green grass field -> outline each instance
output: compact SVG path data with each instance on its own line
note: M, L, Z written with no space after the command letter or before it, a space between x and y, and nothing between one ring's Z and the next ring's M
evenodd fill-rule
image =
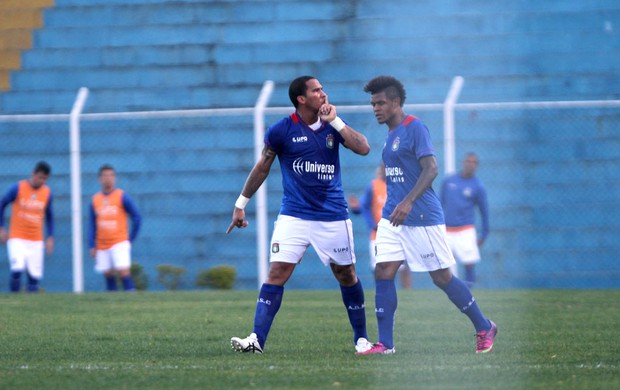
M230 349L230 336L246 336L251 332L256 296L254 291L161 292L155 293L0 295L0 389L230 389L235 388L288 389L620 389L620 291L538 290L477 290L475 295L483 311L499 325L494 352L484 355L474 354L474 331L467 318L454 307L440 290L400 290L395 333L396 355L354 356L352 336L339 290L327 291L286 291L281 309L273 325L264 355L239 354ZM368 325L371 342L377 337L373 289L366 292Z

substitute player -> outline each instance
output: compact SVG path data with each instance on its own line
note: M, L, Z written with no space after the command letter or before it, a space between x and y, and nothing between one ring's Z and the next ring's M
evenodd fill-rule
M241 352L262 353L272 322L280 307L285 284L302 258L308 246L312 245L325 266L329 265L340 285L342 298L353 330L356 351L362 352L372 347L367 338L363 287L356 274L352 226L342 188L339 158L339 148L341 144L357 154L366 155L370 149L366 138L341 120L337 115L335 106L328 103L328 97L319 81L313 76L302 76L292 81L289 87L289 97L297 111L269 127L264 140L265 144L261 157L252 170L235 205L228 233L235 227L242 228L247 226L244 209L250 199L267 177L277 155L280 162L284 195L271 240L271 252L268 276L259 293L254 320L253 334L245 338L233 337L230 342L234 350Z
M107 291L117 291L116 275L120 277L125 291L134 291L135 287L130 273L131 261L131 246L138 234L141 222L141 218L138 208L130 197L122 190L116 187L116 178L115 169L107 163L99 168L99 180L102 191L92 196L90 211L90 226L88 239L91 256L96 260L95 270L104 275ZM130 233L128 226L128 217L131 217L132 224Z
M35 166L30 179L21 181L10 188L0 202L0 241L7 244L11 272L9 285L11 292L19 292L21 287L21 274L26 271L28 282L27 288L29 292L39 292L39 282L43 278L44 262L44 246L48 257L53 252L54 244L54 219L51 189L45 184L51 173L51 165L41 160ZM6 205L13 203L8 236L4 226L4 212ZM44 245L43 225L45 221L47 232L47 238Z
M428 129L421 120L404 112L402 107L407 94L401 82L390 76L379 76L369 81L363 90L371 94L371 104L378 123L387 125L389 130L382 154L385 166L388 195L376 236L376 283L375 310L378 323L379 340L371 349L359 354L394 354L393 331L395 314L397 307L397 294L394 281L395 274L405 260L413 272L429 272L433 282L447 294L449 299L471 320L476 330L477 345L476 353L486 353L492 350L497 328L495 324L484 316L466 284L452 274L449 267L456 262L447 244L443 213L440 202L431 186L438 170Z
M476 281L475 270L476 264L480 262L480 254L479 247L483 245L489 233L489 218L487 196L486 190L482 183L475 175L479 162L476 153L468 153L463 162L463 169L459 173L451 175L444 180L440 196L445 216L448 243L456 259L464 265L465 271L465 281L471 289ZM482 222L482 229L479 238L475 226L475 207L479 209Z

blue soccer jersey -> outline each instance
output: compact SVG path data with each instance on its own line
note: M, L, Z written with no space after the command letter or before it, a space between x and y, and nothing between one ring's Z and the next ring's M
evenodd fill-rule
M277 153L282 173L283 196L280 214L292 216L307 220L322 221L331 221L344 220L349 218L341 180L339 157L339 147L344 141L340 134L329 124L323 122L315 132L294 112L288 117L282 119L268 128L264 140L267 145Z
M387 189L387 199L382 214L382 218L388 219L396 207L409 193L415 185L422 171L419 161L422 157L434 155L434 151L428 129L424 123L416 117L408 115L400 125L388 133L382 154L385 166ZM433 189L429 187L420 198L416 200L409 215L403 224L410 226L428 226L444 224L444 217L440 201Z
M481 237L486 238L489 232L489 225L488 204L486 191L481 181L475 176L467 179L460 174L454 174L445 178L441 191L441 202L444 207L446 227L458 227L475 224L475 206L479 207L482 220L482 226Z

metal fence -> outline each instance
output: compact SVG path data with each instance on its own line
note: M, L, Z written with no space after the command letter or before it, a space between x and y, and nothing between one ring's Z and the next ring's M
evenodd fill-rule
M234 202L254 162L256 108L235 109L75 115L74 124L79 124L79 152L69 140L70 115L0 116L0 191L5 191L16 181L28 177L36 161L45 159L52 164L51 185L56 215L56 252L47 259L43 287L50 291L101 291L104 284L86 257L82 269L76 269L75 257L85 248L85 232L78 229L78 240L71 243L76 223L85 226L90 195L98 191L97 170L104 162L116 166L119 186L132 195L144 215L143 229L133 248L134 261L144 266L152 289L164 288L157 283L156 265L175 264L187 269L180 288L194 288L193 280L201 270L220 264L231 264L238 270L236 288L255 288L259 274L256 257L263 252L256 238L266 246L281 198L279 166L275 163L265 187L266 224L257 223L257 201L253 199L247 210L250 227L225 235ZM478 287L619 288L620 266L614 259L620 247L616 238L620 219L620 101L591 102L489 103L454 104L456 169L465 152L477 152L481 162L478 174L490 194L491 234L482 251ZM369 106L338 106L338 112L347 122L367 136L371 145L370 156L358 156L343 149L341 158L345 193L361 195L380 160L386 129L375 122ZM423 119L429 127L440 166L446 166L444 131L444 105L405 105L406 111ZM288 285L299 288L323 288L336 285L330 271L322 267L311 249ZM367 246L368 233L360 216L353 216L359 275L367 285L372 285ZM259 118L269 125L292 111L292 107L266 108ZM1 250L0 259L7 273L0 279L0 290L8 290L8 267L5 250ZM432 286L427 275L415 274L414 287L423 288ZM80 156L79 173L72 177L72 157ZM82 194L72 200L72 188L77 185ZM444 177L443 172L434 182L437 192Z

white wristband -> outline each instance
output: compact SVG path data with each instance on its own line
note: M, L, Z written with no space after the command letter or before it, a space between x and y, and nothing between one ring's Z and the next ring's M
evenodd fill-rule
M238 198L235 204L235 207L243 210L248 203L250 199L246 197L241 194Z
M330 125L339 132L347 125L338 117L335 118L335 119L330 122Z

